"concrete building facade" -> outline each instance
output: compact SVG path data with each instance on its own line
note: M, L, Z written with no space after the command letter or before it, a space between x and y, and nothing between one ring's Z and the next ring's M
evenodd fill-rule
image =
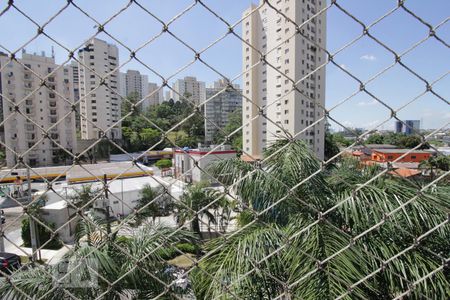
M143 104L143 110L147 110L150 106L160 104L164 101L164 93L163 88L159 86L155 83L148 83L148 92L146 101Z
M80 109L81 139L97 139L102 136L102 132L105 132L108 138L119 139L122 137L120 120L121 116L121 100L118 94L119 90L119 72L116 68L119 66L118 47L108 43L99 39L94 38L88 42L84 48L79 50L78 54L80 62L79 67L80 100ZM104 85L101 84L104 79Z
M233 88L227 86L227 84L223 79L213 83L213 87L206 88L206 99L208 99L204 107L205 125L205 144L212 144L215 136L229 123L229 114L242 109L242 91L238 85L233 85Z
M276 10L266 4L262 5L257 12L251 13L257 6L253 5L244 12L243 29L243 39L262 53L268 53L265 57L267 63L261 61L261 57L258 52L243 42L243 147L244 155L251 159L261 159L264 149L281 137L289 135L305 141L319 158L323 160L325 125L324 115L322 107L325 103L325 68L315 69L326 61L326 53L319 48L325 48L326 38L326 20L325 13L317 16L300 28L302 34L295 34L296 27L277 11L287 16L297 24L302 24L326 6L325 1L311 0L300 1L286 0L272 3ZM297 89L293 91L294 83Z
M79 78L79 72L78 63L75 61L71 61L71 63L67 66L69 69L69 77L70 75L73 82L74 101L76 104L77 110L75 122L76 126L76 128L79 132L81 130L80 117L80 101L79 103L80 96L80 92L79 87L80 89Z
M170 92L170 98L176 101L180 101L184 97L196 104L203 103L206 99L206 93L205 82L197 81L196 77L188 76L183 79L179 79L174 83L173 88Z
M158 104L163 101L163 89L155 83L148 82L148 75L141 75L140 71L129 70L125 73L120 73L120 94L125 97L132 95L136 95L139 101L142 100L140 103L140 107L141 111L147 111L150 106Z
M70 67L57 65L53 57L48 57L43 53L39 55L22 52L22 57L16 61L10 62L8 57L0 54L0 66L4 67L0 75L3 112L4 124L4 141L7 146L6 153L6 162L8 167L13 167L20 161L16 153L23 156L23 161L30 166L47 166L61 163L62 150L57 144L69 151L75 152L76 146L75 115L71 108L74 101L74 93L73 80ZM41 86L41 79L45 78L45 86ZM47 138L45 131L49 133Z
M215 146L207 147L200 147L197 149L176 149L173 156L175 177L179 180L189 183L197 183L201 181L215 181L204 170L213 162L219 160L228 159L236 157L237 152L233 150L227 145L223 145L215 149Z

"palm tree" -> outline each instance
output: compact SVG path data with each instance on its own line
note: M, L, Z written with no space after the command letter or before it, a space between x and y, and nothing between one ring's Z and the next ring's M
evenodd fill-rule
M151 217L154 223L157 216L164 215L168 209L170 209L170 201L167 196L160 187L153 187L149 184L145 184L140 193L140 198L138 203L135 209L140 211L135 216L136 224L140 224L145 218Z
M71 251L56 265L37 265L32 268L17 271L10 279L11 284L6 281L0 281L0 298L7 300L27 299L34 297L41 299L64 299L68 298L87 299L148 299L163 295L164 299L180 299L179 295L181 291L173 284L175 278L170 265L162 258L175 244L195 241L195 237L188 231L170 229L163 227L147 224L137 230L130 230L127 235L118 235L113 239L99 239L95 245L83 245L76 247ZM56 284L55 280L69 274L60 284ZM110 285L113 281L115 285Z
M215 224L216 220L214 215L209 209L213 209L212 205L214 201L218 201L220 200L217 192L208 188L206 183L200 183L189 186L175 205L176 210L175 211L176 221L179 226L184 226L188 221L190 224L191 230L196 233L203 239L200 224L205 217L208 223L208 231L211 223ZM209 205L208 209L202 209Z
M438 186L419 195L417 183L406 182L387 176L381 176L369 184L365 184L382 170L373 167L366 168L353 161L344 161L324 174L318 161L302 141L279 141L267 151L264 163L249 164L236 160L221 161L210 168L210 172L223 183L232 186L243 207L240 229L225 236L208 242L205 247L206 257L192 273L192 284L197 299L227 299L236 297L246 299L272 299L282 295L281 299L308 299L333 298L348 294L347 298L370 299L386 299L394 297L407 289L409 285L440 266L450 250L450 231L448 227L440 226L449 210L449 187ZM443 272L437 272L431 280L419 281L411 293L410 298L447 298L450 294L449 282ZM409 248L416 238L434 228L440 228L413 248ZM386 222L382 220L396 208L396 213L390 215Z
M95 225L95 220L91 219L93 218L86 219L86 212L93 208L94 200L95 199L99 198L100 189L94 187L90 184L84 184L79 188L73 189L70 194L66 195L68 203L67 206L67 210L69 217L69 228L71 235L73 231L72 228L72 224L75 223L75 230L77 242L80 237L79 231L91 232L93 229L88 229ZM94 221L92 225L89 221Z
M429 170L430 178L432 181L434 178L434 172L433 168L435 167L435 162L434 157L430 157L429 159L421 161L419 164L419 167L422 169Z

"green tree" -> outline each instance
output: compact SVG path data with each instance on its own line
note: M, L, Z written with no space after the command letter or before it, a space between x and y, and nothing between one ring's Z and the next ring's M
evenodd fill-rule
M242 151L242 129L240 129L242 126L242 109L238 109L228 114L228 121L227 125L223 129L223 131L219 131L214 138L214 142L218 144L222 143L224 141L225 137L231 135L229 138L231 146L238 151Z
M436 156L432 156L434 157L433 162L435 164L436 168L440 169L444 171L449 171L450 169L450 157L448 156L442 155L438 155Z
M140 196L139 201L135 209L139 211L135 217L137 224L141 224L144 219L151 217L154 224L157 216L158 217L166 215L171 210L172 202L167 194L165 194L162 188L153 187L147 183L140 192Z
M131 112L131 116L138 116L141 105L136 105L136 103L140 100L138 96L138 93L131 93L130 95L125 98L122 102L121 108L122 116L124 116ZM130 120L128 116L124 121L126 123Z
M416 135L403 135L399 137L399 139L397 145L402 148L414 148L421 144L422 143L422 139L420 136ZM428 143L424 143L424 144L420 146L420 149L428 149L429 147Z
M365 142L367 144L384 144L385 142L383 135L376 133L371 135L370 135Z
M92 246L86 244L77 246L70 250L60 262L55 265L36 265L21 269L15 272L8 281L4 280L0 281L0 299L25 299L32 297L46 300L55 299L65 299L69 293L72 298L81 299L144 299L157 298L164 294L164 299L180 299L185 290L172 284L174 278L173 269L164 259L172 250L174 245L196 242L195 237L189 232L182 230L175 230L159 226L151 226L147 224L136 230L129 229L128 236L114 235L108 239L104 233L102 240ZM82 288L72 285L73 282L63 281L62 284L55 285L55 276L70 274L70 279L78 278L88 283L94 280L97 284L92 286L87 284ZM60 273L67 269L67 273ZM116 282L112 286L110 282Z
M423 297L448 298L450 291L448 279L443 272L437 272L432 280L420 281L424 274L428 274L441 265L440 258L429 253L423 249L431 249L437 253L449 252L450 246L450 229L440 226L442 221L447 219L446 210L450 189L443 185L417 195L418 184L386 176L373 177L381 171L376 167L363 167L355 160L344 160L330 171L331 176L325 177L323 172L315 174L321 168L319 163L303 142L279 141L267 151L263 167L251 165L235 159L217 162L209 171L224 184L234 183L232 191L242 204L245 215L241 220L244 227L221 238L212 240L206 244L207 255L192 273L193 290L197 299L227 298L227 295L247 299L273 299L283 294L286 299L328 299L337 297L348 292L348 287L352 286L351 299L389 299L405 290L405 280L418 283L408 297L416 299ZM411 239L437 227L441 229L417 248L411 248ZM378 269L381 263L388 261L381 272L373 274L369 280L362 280L369 274ZM394 210L389 219L375 230L370 230ZM399 204L406 203L414 198L414 204L398 210ZM227 282L227 290L223 289L223 282ZM328 261L321 266L320 261Z
M338 143L335 139L335 136L332 134L327 132L326 134L325 132L325 137L324 156L325 160L328 160L336 155L340 152L339 148Z
M206 218L208 223L217 223L213 213L208 209L202 209L210 204L215 200L217 200L218 196L214 190L208 189L206 183L200 183L188 187L187 189L180 198L179 202L175 203L175 213L177 225L181 227L187 223L190 223L190 229L202 238L201 225L203 219Z
M346 139L342 133L334 133L333 135L333 139L335 140L338 145L338 146L347 147L351 145L353 143L350 140Z
M139 134L140 142L142 145L141 150L146 150L150 148L154 145L161 140L161 134L158 130L150 128L143 128L141 132Z
M449 171L450 169L450 158L446 156L442 155L437 155L439 156L432 156L428 159L420 162L419 167L422 169L429 170L429 172L431 180L433 180L436 172L439 169L445 171Z
M172 160L170 159L160 159L162 160L158 160L155 164L156 167L162 170L164 169L171 168L172 166Z

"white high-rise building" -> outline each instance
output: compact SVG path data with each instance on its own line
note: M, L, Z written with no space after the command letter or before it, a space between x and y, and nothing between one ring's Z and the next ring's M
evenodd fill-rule
M148 91L148 75L141 75L140 71L134 70L127 70L126 73L120 73L120 88L121 96L125 96L123 97L134 95L140 100L147 95Z
M69 151L75 152L76 146L75 113L72 109L74 99L73 78L70 67L57 65L53 57L46 57L44 52L40 55L23 53L21 59L17 59L20 63L14 61L10 63L8 57L0 54L0 68L4 67L0 75L0 92L3 96L2 100L5 136L3 141L7 144L6 155L7 166L12 167L20 162L16 153L23 156L23 161L30 166L45 166L57 164L62 164L62 147ZM46 86L41 86L41 78L46 78ZM41 128L48 132L47 136ZM33 72L39 75L38 78Z
M122 137L120 120L121 116L121 100L119 94L119 71L115 69L119 66L118 47L108 43L99 39L94 38L87 43L85 48L79 50L79 75L80 89L81 139L97 139L102 136L102 132L106 132L107 138L118 139ZM103 79L105 84L101 84Z
M324 153L324 119L300 134L304 129L323 117L323 109L319 106L324 106L325 98L325 71L323 67L311 74L317 67L325 63L326 55L317 45L325 49L326 35L326 21L325 14L321 14L310 21L301 28L301 34L296 34L295 25L290 22L277 11L280 11L299 25L310 19L317 12L326 6L325 0L307 0L303 1L285 0L270 2L276 9L271 8L266 3L256 12L249 14L257 7L253 5L244 12L243 29L243 39L264 54L268 53L265 57L268 64L262 62L259 53L243 42L243 95L248 98L243 98L243 150L248 159L261 159L265 148L281 137L286 136L285 131L296 138L304 140L322 160ZM293 91L293 82L297 82L304 79L295 86L299 91ZM266 108L261 111L267 118L260 114L260 108Z
M196 104L203 103L206 99L206 95L205 82L197 81L196 77L188 76L183 79L179 79L174 83L173 88L174 91L171 90L170 97L175 101L180 101L184 97L188 99L192 102Z
M69 76L70 76L73 83L74 103L75 101L77 110L75 122L76 126L76 129L79 130L81 129L80 118L80 101L79 103L80 95L79 90L80 86L79 81L79 72L78 63L75 61L71 61L70 65L66 66L69 68Z
M213 83L213 87L206 88L206 97L208 100L205 105L204 109L205 121L205 143L209 144L213 143L215 137L229 122L229 114L242 108L242 91L238 85L233 85L233 88L228 87L227 82L222 79Z
M140 103L140 107L142 111L146 111L152 105L158 104L163 101L163 89L159 87L156 83L148 83L148 75L141 75L139 71L131 70L127 70L127 73L120 73L120 92L121 96L128 96L135 95L139 101L143 99Z

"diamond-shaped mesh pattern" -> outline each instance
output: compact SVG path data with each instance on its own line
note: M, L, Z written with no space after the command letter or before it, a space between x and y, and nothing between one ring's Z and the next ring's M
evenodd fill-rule
M69 0L58 6L47 20L41 20L17 0L1 4L0 20L16 13L32 29L20 45L12 46L5 40L0 41L2 84L3 127L4 137L0 144L13 158L1 175L2 182L17 181L3 186L3 197L16 211L2 226L3 250L22 256L22 265L12 267L14 261L3 258L0 292L2 299L339 299L445 299L450 297L449 278L450 229L449 225L450 197L448 166L426 166L421 176L403 177L395 175L397 163L426 147L438 158L446 157L430 141L438 133L449 129L448 118L435 129L425 133L400 120L399 113L414 105L427 106L421 99L433 99L448 111L449 103L440 86L448 76L448 70L432 81L404 59L426 43L449 50L447 17L435 25L409 6L407 1L392 1L392 8L370 22L363 21L344 0L320 1L261 1L238 20L231 23L211 1L190 1L183 10L171 12L172 18L161 17L146 1L129 0L116 12L106 17L86 8L82 1ZM368 136L396 120L419 137L420 141L381 167L349 158L352 149L366 149ZM242 102L257 112L230 131L206 116L204 106L229 90L242 94ZM205 165L252 124L264 122L275 128L277 138L259 158L239 144L233 146L239 155ZM227 82L215 94L199 102L169 85L195 64ZM391 62L369 78L363 78L338 59L362 40L388 53ZM270 50L244 37L244 25L263 11L272 10L289 31ZM301 88L309 79L325 73L325 68L339 72L358 87L330 105ZM209 51L227 39L237 40L257 58L240 72L229 76L207 57ZM172 26L194 10L224 27L224 35L210 37L208 45L198 48ZM160 87L135 101L119 92L117 73L133 62L160 80ZM359 34L332 51L309 30L331 12L352 23ZM271 117L279 104L292 93L311 103L317 117L295 132ZM319 159L302 139L325 123L345 129L353 138L350 143ZM235 83L246 82L246 75L262 67L274 73L290 87L264 102L237 88ZM74 49L52 36L48 28L69 11L93 25L95 33L89 34ZM162 90L169 91L189 108L174 124L163 124L139 107ZM283 72L276 60L279 46L305 40L319 57L303 72ZM19 53L37 39L48 39L67 55L65 60L42 72L28 65ZM193 120L200 120L218 132L219 141L206 151L195 153L184 148L185 144L172 136ZM418 93L396 105L370 87L394 70L402 72L417 84ZM377 36L377 27L395 16L400 13L409 21L396 26L418 26L429 34L411 44L390 45ZM129 57L101 72L99 66L89 64L79 54L94 37L118 46ZM153 66L143 49L157 46L161 38L170 38L182 54L192 57L170 74ZM343 108L349 114L361 95L384 110L383 118L371 124L369 130L357 131L338 116ZM174 179L141 163L149 151L159 150L169 147L192 164L175 172ZM120 18L132 9L153 24L151 35L137 47L115 36L114 23L133 31L133 22L127 24ZM125 123L138 118L156 137L138 154L131 154L129 145L113 136ZM119 100L118 117L104 126L84 107L92 96L104 92ZM57 131L61 126L72 127L79 121L96 132L96 138L79 152L59 138ZM78 100L69 90L74 87L53 81L64 77L72 61L92 82L90 90L81 90ZM51 94L62 110L48 108L49 126L42 124L29 104L40 93ZM125 155L129 160L105 175L99 169L116 168L91 164L106 146L106 151ZM55 163L61 165L54 174L38 166L35 158L44 142L59 159ZM7 92L12 80L5 86L11 65L23 71L26 92L22 98ZM18 148L6 130L23 125L34 128L35 135L25 149ZM307 9L307 18L298 21L286 8L294 2L298 10ZM138 196L125 193L143 178L152 186L135 192ZM19 223L31 238L28 245L18 242ZM202 183L185 183L195 172L201 173ZM128 213L119 214L111 208L113 203ZM69 180L84 177L79 184ZM279 83L266 82L268 88Z

